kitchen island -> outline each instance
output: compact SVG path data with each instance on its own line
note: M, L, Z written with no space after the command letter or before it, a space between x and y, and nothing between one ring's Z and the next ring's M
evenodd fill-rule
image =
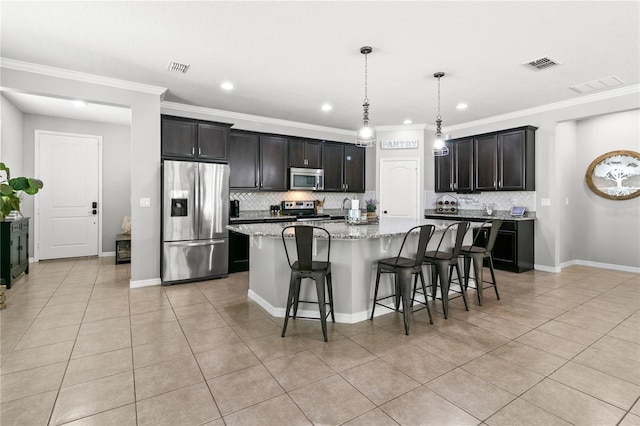
M323 227L331 234L331 256L335 317L337 322L353 323L368 319L372 304L378 259L396 256L406 232L414 226L425 224L434 224L436 231L429 244L428 249L435 249L443 232L451 222L446 220L414 219L389 219L382 218L378 224L352 225L339 221L306 222L305 224ZM250 239L250 271L248 296L274 316L284 317L289 284L290 270L287 262L281 237L282 229L294 222L278 223L240 224L226 226L229 230L247 235ZM389 274L385 274L381 279L379 295L392 294L392 281ZM315 300L315 286L303 282L301 300ZM317 307L300 305L299 316L318 317ZM314 239L314 253L325 254L328 246L326 239ZM405 254L415 253L418 236L417 232L408 239ZM287 239L294 253L293 238ZM449 235L445 240L450 247L451 241ZM376 312L382 314L386 311L381 309Z

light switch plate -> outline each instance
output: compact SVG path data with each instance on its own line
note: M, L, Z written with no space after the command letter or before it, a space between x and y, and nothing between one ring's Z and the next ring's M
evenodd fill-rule
M140 198L139 205L140 203L140 207L150 207L150 198Z
M541 206L550 206L551 204L550 199L548 198L542 198L541 201Z

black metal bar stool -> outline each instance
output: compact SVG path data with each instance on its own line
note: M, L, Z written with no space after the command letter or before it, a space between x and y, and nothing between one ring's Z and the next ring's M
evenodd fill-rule
M292 225L285 227L282 231L282 238L288 263L291 270L289 290L282 334L284 338L286 331L289 317L297 318L298 303L311 303L318 304L324 340L328 342L326 319L328 315L325 307L329 305L329 312L334 323L335 319L333 305L333 295L332 288L330 255L331 237L329 232L324 228L308 225ZM313 260L313 243L314 231L328 240L326 260ZM301 283L303 278L313 279L316 287L317 301L299 300ZM292 263L288 251L285 237L293 229L297 253L297 259ZM328 292L329 303L326 303L325 292ZM293 315L290 314L293 306Z
M468 310L465 288L463 282L463 277L460 271L458 261L464 237L470 226L470 222L466 221L462 221L451 224L444 230L437 247L435 251L426 251L423 262L431 266L432 288L432 298L436 299L437 283L439 279L441 290L441 297L445 319L448 318L448 296L452 280L453 270L455 268L460 286L460 292L462 295L466 310ZM445 238L449 236L449 231L455 230L455 242L453 246L450 250L440 250ZM417 288L414 283L413 300L415 297ZM424 296L426 301L427 296L425 292Z
M471 246L462 246L461 250L461 254L464 258L465 290L469 286L470 266L471 262L473 261L478 302L481 307L483 300L483 293L484 283L491 284L494 288L498 300L500 300L495 275L492 256L492 251L500 228L504 220L497 219L491 220L484 221L480 227L474 230L475 235ZM483 276L484 258L487 258L489 265L492 281L484 281Z
M409 303L409 294L411 290L411 276L415 275L416 285L418 276L420 277L423 291L426 295L426 290L424 278L422 271L422 265L427 245L434 232L435 227L432 225L424 225L414 227L405 234L403 241L397 256L378 260L376 281L374 295L374 300L370 320L373 320L376 304L391 310L388 306L378 302L385 299L395 297L395 310L398 311L400 300L402 300L404 324L406 335L409 335L410 321L409 313L413 302ZM395 294L378 298L378 293L380 278L382 273L393 273L395 277ZM402 252L408 237L415 229L420 229L418 244L416 253L413 258L402 257ZM433 324L431 313L427 303L426 306L430 321Z

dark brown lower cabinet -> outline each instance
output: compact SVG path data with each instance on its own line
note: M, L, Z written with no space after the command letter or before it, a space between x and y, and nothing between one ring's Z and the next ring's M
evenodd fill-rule
M502 270L519 273L534 269L534 220L505 220L502 225L498 233L492 254L495 268ZM483 222L484 219L467 218L461 216L428 215L424 218L431 219L462 220L468 220L474 222ZM477 244L482 245L486 240L486 233L476 240ZM485 260L485 266L488 266L488 260Z
M494 267L499 269L519 273L534 269L534 221L528 220L526 221L505 221L499 231L494 247L493 253Z
M247 271L249 270L249 236L244 234L238 233L233 231L229 231L229 259L228 272L231 273Z
M29 218L23 218L12 221L0 222L0 278L4 279L7 289L11 288L12 281L16 279L22 273L29 274L29 264L28 260L29 256L28 248L29 244Z

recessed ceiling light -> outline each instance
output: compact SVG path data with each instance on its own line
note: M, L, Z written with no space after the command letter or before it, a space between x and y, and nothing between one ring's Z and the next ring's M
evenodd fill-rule
M327 112L332 110L334 108L329 104L326 103L321 106L322 111L323 111Z
M87 102L82 100L73 100L72 103L75 107L79 108L83 108L87 106Z
M468 108L468 105L465 103L460 103L455 107L459 110L464 110Z
M231 90L235 87L234 86L231 82L226 81L221 84L221 88L225 90Z
M403 122L403 124L412 124L412 120L408 119L405 119Z

